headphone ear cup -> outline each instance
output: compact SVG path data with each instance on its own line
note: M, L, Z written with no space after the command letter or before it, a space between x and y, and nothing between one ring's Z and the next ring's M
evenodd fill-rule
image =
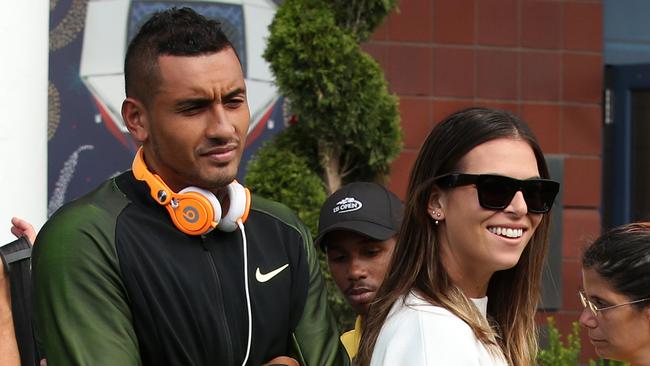
M234 231L238 228L237 221L241 219L243 223L247 218L250 207L250 193L247 188L235 181L234 181L227 186L229 202L229 207L228 211L219 224L218 228L223 231L230 232Z
M175 195L178 201L178 207L172 208L168 205L173 221L180 230L191 235L201 235L210 232L215 226L219 224L222 212L221 206L219 202L212 192L206 190L198 187L191 186L183 189Z

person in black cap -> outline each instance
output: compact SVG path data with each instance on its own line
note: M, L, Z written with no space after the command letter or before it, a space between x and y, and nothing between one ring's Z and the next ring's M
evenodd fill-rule
M356 182L344 186L330 196L321 208L318 235L314 243L326 252L328 263L333 279L347 300L358 315L354 330L345 333L340 337L351 359L355 357L361 336L361 323L382 282L390 261L398 233L404 205L395 195L384 187L376 183Z

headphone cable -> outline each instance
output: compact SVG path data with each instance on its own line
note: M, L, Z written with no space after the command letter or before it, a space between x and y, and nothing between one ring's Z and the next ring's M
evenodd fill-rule
M241 219L237 219L237 224L240 230L242 238L243 256L244 275L245 289L246 301L247 305L248 327L248 336L246 352L245 357L242 363L243 366L247 363L250 353L252 338L252 316L250 296L248 274L247 241L243 223Z

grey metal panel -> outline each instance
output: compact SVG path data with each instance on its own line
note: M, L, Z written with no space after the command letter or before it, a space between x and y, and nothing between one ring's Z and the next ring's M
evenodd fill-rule
M603 0L603 13L604 27L603 31L604 49L604 63L611 65L646 63L650 62L650 27L648 27L648 14L650 14L650 1L644 0Z
M551 178L559 182L561 186L560 190L556 198L551 214L551 218L549 238L549 249L544 270L542 281L542 300L539 308L545 310L557 310L561 308L562 304L562 258L563 216L564 155L548 154L545 155Z

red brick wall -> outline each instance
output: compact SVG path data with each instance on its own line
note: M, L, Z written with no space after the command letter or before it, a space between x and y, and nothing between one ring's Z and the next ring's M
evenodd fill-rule
M383 66L391 91L399 95L402 126L405 134L404 149L392 166L390 188L402 198L405 193L408 175L420 145L433 125L451 112L468 106L479 105L505 109L521 115L534 129L545 153L565 155L563 244L563 308L554 315L565 335L570 329L570 322L577 320L581 307L576 294L581 282L579 260L582 247L600 233L602 127L601 123L601 92L603 83L602 34L602 1L576 0L400 0L398 12L392 13L364 47ZM583 343L584 356L595 357L591 346L586 339Z

